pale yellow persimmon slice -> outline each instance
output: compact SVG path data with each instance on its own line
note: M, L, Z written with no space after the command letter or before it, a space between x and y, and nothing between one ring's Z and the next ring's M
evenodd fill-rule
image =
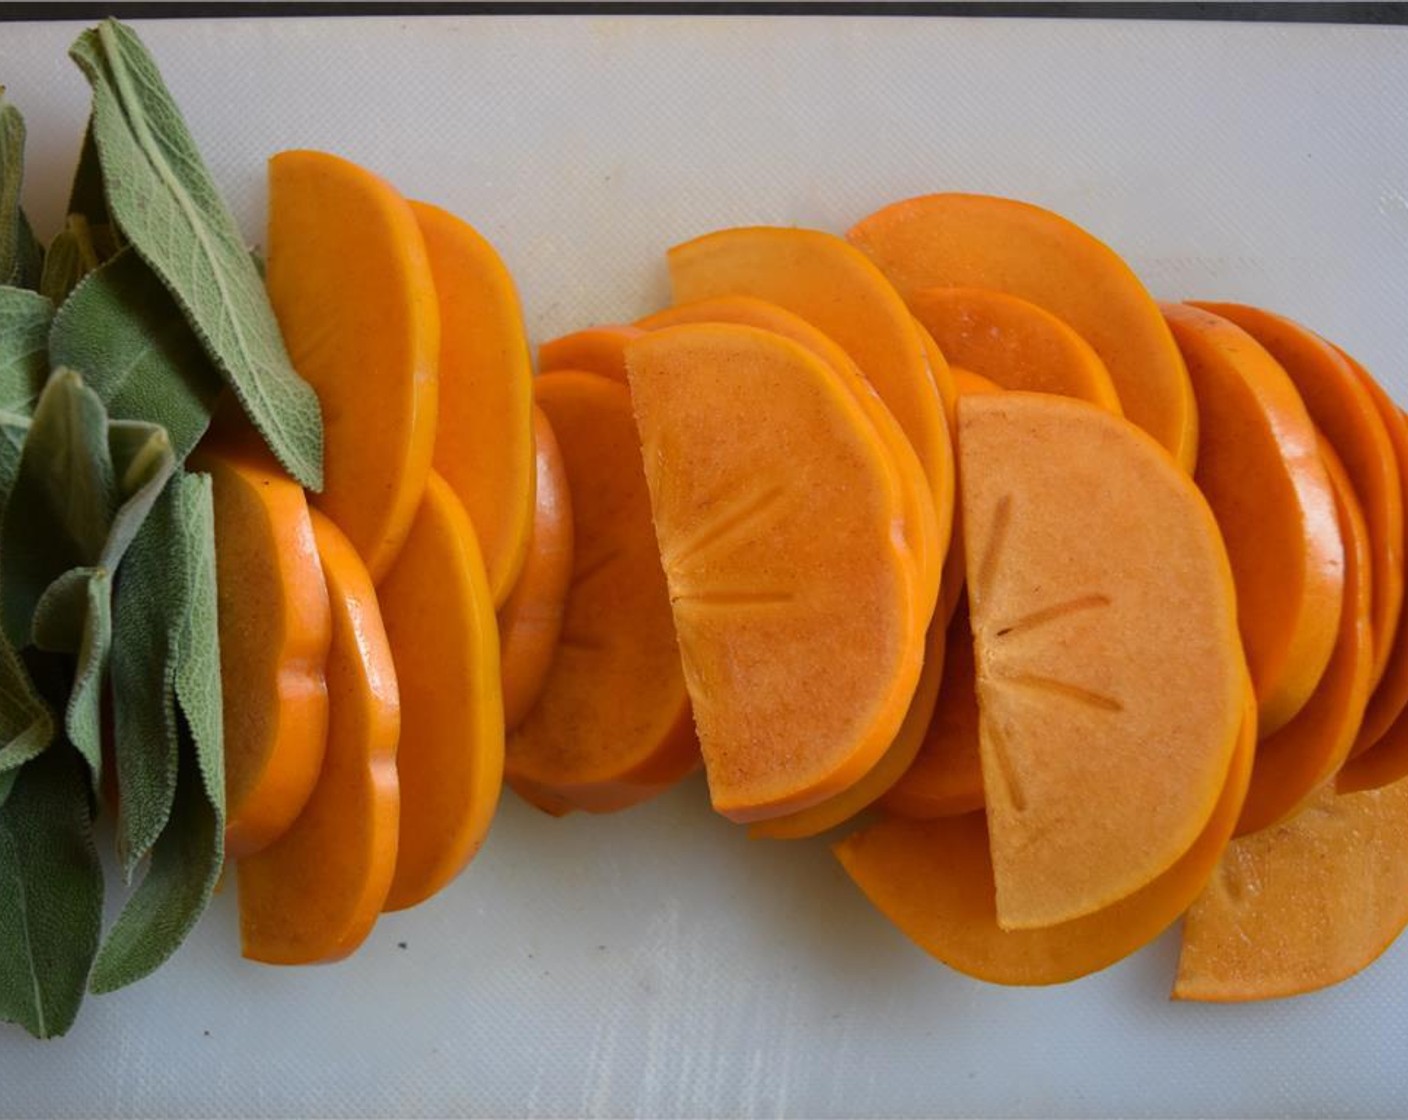
M935 496L914 450L900 426L849 354L825 333L800 316L772 302L752 296L731 294L675 305L638 321L637 326L650 330L691 323L733 323L770 331L796 342L835 369L860 404L894 458L905 493L905 537L918 563L922 583L921 596L936 603L945 556L949 553L954 500L953 484Z
M1320 989L1344 980L1372 964L1408 925L1408 780L1379 789L1339 795L1328 785L1308 807L1280 825L1233 841L1209 884L1187 914L1173 997L1182 1000L1237 1002L1285 997Z
M723 230L671 248L667 258L675 303L683 303L728 294L751 295L776 303L807 320L841 346L852 357L908 437L938 503L953 489L953 451L931 360L906 305L877 268L867 258L842 239L821 231L791 228L755 227Z
M668 789L700 764L666 581L651 521L650 502L627 385L591 373L560 371L539 376L534 393L556 436L571 497L574 545L572 568L557 648L535 704L508 738L506 778L516 793L543 810L558 815L574 809L602 813L625 809Z
M1108 906L1155 879L1187 851L1208 821L1223 787L1240 726L1246 668L1236 626L1236 603L1229 563L1213 515L1192 481L1154 441L1131 423L1086 403L1044 394L1009 392L959 399L960 480L980 719L980 743L1000 924L1012 929L1054 925Z
M212 479L223 705L226 794L226 849L233 860L256 853L283 834L299 815L312 793L323 763L328 721L328 697L324 671L332 632L331 607L304 490L287 475L248 425L241 423L202 443L189 458L190 469L208 473Z
M1318 789L1339 770L1350 752L1368 700L1373 667L1370 578L1370 549L1364 516L1346 473L1332 447L1321 436L1321 452L1335 495L1345 559L1343 602L1335 649L1314 693L1291 721L1258 744L1251 784L1238 826L1238 835L1254 832L1281 822L1297 812Z
M513 280L494 247L465 221L437 207L415 201L411 205L425 242L440 309L439 403L433 466L460 499L476 531L495 604L503 605L525 562L534 511L534 464L532 408L532 368L520 304Z
M619 324L602 324L566 334L540 345L538 353L539 372L576 371L593 373L622 383L626 382L624 347L643 333L639 325Z
M1246 305L1199 302L1194 305L1231 320L1257 340L1285 369L1299 392L1313 421L1339 454L1362 506L1369 532L1372 551L1373 626L1375 649L1374 685L1383 676L1402 609L1404 590L1404 494L1393 445L1375 400L1342 354L1314 333L1289 319Z
M654 332L628 347L627 362L653 515L712 799L717 811L742 823L779 816L817 804L853 785L876 764L899 730L917 687L928 615L918 600L918 576L900 530L904 502L894 461L839 374L802 347L773 333L730 324L698 324Z
M1242 802L1256 744L1255 701L1248 690L1245 718L1225 784L1205 828L1186 853L1153 881L1112 905L1082 917L1043 928L1010 931L999 926L994 905L995 887L985 818L981 812L929 821L891 819L854 834L833 847L838 860L872 903L922 949L959 971L984 981L1012 985L1046 985L1068 982L1109 966L1147 945L1173 924L1202 891L1227 845Z
M447 482L433 471L403 550L378 590L382 614L398 677L402 719L397 761L401 806L397 862L384 909L401 910L428 899L454 878L480 849L497 807L504 765L504 729L497 625L483 560L468 515Z
M295 823L269 847L239 863L238 882L242 950L245 957L270 964L309 964L343 959L364 941L381 912L396 863L399 823L399 789L395 759L400 727L400 704L394 665L371 579L355 549L330 520L314 511L313 528L332 607L332 638L326 672L329 706L327 746L318 782Z
M1046 392L1085 400L1120 415L1123 410L1106 366L1090 344L1057 316L1021 297L989 288L942 287L919 290L910 299L911 308L954 368L960 394L963 390L959 369L981 377L1002 388Z
M269 235L267 279L270 297L294 366L319 395L324 421L324 489L312 501L348 535L377 581L390 569L416 515L431 465L437 427L437 373L440 345L440 320L434 281L424 242L409 204L384 180L341 158L314 151L287 151L274 156L269 163Z
M535 511L528 556L513 591L498 612L506 729L511 731L521 723L541 693L557 649L573 567L574 539L571 495L562 454L546 414L534 406L534 439L536 468Z
M1185 360L1199 408L1200 454L1194 478L1216 516L1233 569L1241 637L1259 702L1258 726L1263 738L1288 723L1312 695L1335 646L1345 579L1345 561L1334 496L1320 453L1316 429L1289 375L1252 337L1230 321L1201 308L1166 303L1163 311Z
M907 301L931 287L990 288L1018 296L1051 312L1089 342L1106 366L1126 417L1151 434L1190 472L1197 455L1197 416L1192 393L1180 355L1153 299L1127 264L1107 246L1068 220L1042 208L1006 198L954 193L923 196L897 202L864 219L849 231L848 238L876 263Z

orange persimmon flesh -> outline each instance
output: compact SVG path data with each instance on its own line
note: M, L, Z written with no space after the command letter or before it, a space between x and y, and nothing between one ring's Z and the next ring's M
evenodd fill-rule
M971 371L965 368L955 366L952 371L958 396L977 394L993 394L1003 392L1005 388L985 376Z
M431 465L437 425L437 373L440 345L440 319L435 286L424 242L409 204L387 182L341 158L314 151L287 151L274 156L269 163L269 295L294 366L317 392L323 413L325 487L312 501L348 535L377 581L389 570L416 514Z
M627 386L593 374L562 371L539 376L534 395L555 432L570 493L574 555L558 645L537 701L507 740L506 780L517 793L547 812L616 811L645 800L677 782L697 766L699 757L665 578L651 522L649 497Z
M402 910L429 898L464 868L481 846L497 806L504 764L504 729L497 626L485 568L469 517L447 482L433 471L403 550L378 589L382 614L396 669L401 701L401 733L397 756L401 809L396 868L384 909Z
M1107 246L1068 220L1041 208L1006 198L955 193L923 196L894 203L859 222L846 236L874 261L906 300L934 287L990 288L1017 296L1048 310L1086 340L1101 358L1113 382L1125 415L1170 451L1185 469L1192 471L1197 451L1197 417L1192 392L1180 355L1153 299L1127 264Z
M534 434L536 473L535 512L527 559L511 595L498 612L506 729L512 730L525 718L543 687L557 647L572 570L574 548L572 502L561 452L547 416L534 406Z
M968 813L983 807L984 801L973 643L965 596L961 600L945 636L944 675L932 715L912 765L879 802L880 808L899 816L924 819Z
M534 472L531 362L519 300L512 278L493 246L464 221L442 209L420 202L410 203L425 244L439 306L440 333L438 418L432 463L468 512L480 545L494 603L503 605L525 561L534 513Z
M538 352L539 372L573 371L594 373L625 384L627 378L624 354L625 346L644 333L640 324L602 324L566 334L540 345Z
M717 811L742 823L779 816L817 804L858 782L893 741L917 688L929 611L918 599L918 574L902 538L903 498L894 461L838 373L800 346L772 333L730 324L698 324L655 332L628 347L627 363L655 525L712 799Z
M1152 881L1186 852L1206 825L1223 788L1243 717L1245 663L1238 636L1231 570L1215 520L1193 482L1152 439L1131 423L1088 404L1046 394L1007 392L960 398L958 439L966 559L980 717L980 743L1000 924L1012 929L1054 925L1108 906Z
M922 594L926 602L936 602L945 557L949 550L954 498L952 485L936 496L932 491L917 456L900 426L853 360L841 346L808 321L778 305L753 296L732 294L676 305L639 320L637 325L649 331L690 323L732 323L770 331L795 342L838 371L893 456L904 489L906 538L921 570Z
M719 231L669 249L667 258L675 303L683 303L726 294L752 295L782 306L816 326L850 355L910 440L940 510L950 501L954 486L953 451L932 361L944 362L942 354L926 355L922 339L906 306L878 269L861 253L833 234L804 229L755 227Z
M1308 807L1279 826L1233 841L1216 873L1185 919L1177 978L1172 992L1174 999L1231 1002L1278 998L1316 990L1346 979L1371 964L1408 925L1408 782L1400 781L1380 789L1337 795L1329 785Z
M1320 454L1315 427L1290 377L1256 340L1232 322L1200 308L1168 303L1163 312L1183 355L1198 403L1200 441L1195 480L1217 519L1233 569L1240 631L1259 705L1258 726L1263 737L1280 729L1300 710L1315 689L1335 646L1345 579L1344 549L1336 516L1335 498Z
M994 289L949 287L922 289L910 297L910 305L954 369L960 393L964 390L958 370L977 375L1003 388L1044 392L1085 400L1120 415L1123 411L1109 372L1091 345L1059 318L1028 300Z
M320 775L310 798L294 824L271 846L239 863L238 884L242 949L246 958L272 964L306 964L344 959L364 941L381 911L396 863L400 795L395 762L400 726L400 704L394 666L372 581L355 549L329 519L314 511L312 523L332 610L332 638L326 669L329 710L327 747Z
M1237 304L1199 302L1194 305L1233 321L1258 341L1289 374L1317 428L1325 435L1343 462L1363 509L1370 536L1372 555L1373 628L1375 648L1374 684L1382 677L1394 639L1404 596L1404 495L1393 447L1383 419L1371 395L1342 354L1311 331L1289 319L1255 308Z
M212 480L214 509L226 783L226 849L233 860L248 856L272 843L295 821L313 791L324 757L328 718L328 696L324 674L332 631L331 609L305 493L253 435L205 441L189 458L190 469L208 473Z
M1373 666L1369 541L1364 517L1346 473L1332 447L1321 436L1321 454L1335 494L1345 558L1344 596L1335 649L1314 693L1291 721L1258 744L1252 780L1237 828L1239 836L1269 827L1293 815L1345 763L1368 700Z
M956 405L959 393L953 371L947 357L922 322L915 317L913 321L921 342L927 368L938 392L945 417L951 432L956 422Z
M1153 881L1105 909L1049 927L1011 931L1000 926L994 904L995 888L987 830L982 812L930 821L891 819L854 834L833 847L838 860L872 903L922 949L963 973L990 982L1022 986L1064 983L1112 965L1155 939L1183 913L1207 883L1227 845L1245 793L1256 741L1255 701L1248 688L1244 720L1228 775L1208 824L1188 851Z

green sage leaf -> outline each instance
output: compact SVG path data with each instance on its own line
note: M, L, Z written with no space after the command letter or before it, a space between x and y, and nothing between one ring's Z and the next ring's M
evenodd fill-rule
M28 415L33 412L49 374L48 341L53 315L53 306L40 294L16 287L0 287L0 409Z
M105 252L100 247L100 239L110 241L109 237L102 236L107 227L93 227L85 216L79 213L71 213L63 230L54 237L44 258L44 267L38 287L39 293L51 301L55 307L60 307L82 279L115 253L115 249Z
M0 284L29 288L37 286L42 259L42 250L22 209L20 200L24 171L25 126L20 112L4 99L4 89L0 86Z
M6 902L0 909L0 1019L17 1023L38 1039L62 1036L73 1023L87 987L100 935L103 887L102 872L93 840L90 798L77 758L67 749L50 749L21 770L0 807L0 895Z
M209 475L187 473L175 483L180 489L182 564L185 610L180 619L179 656L175 680L178 704L192 734L205 792L224 831L225 795L222 682L219 643L213 489Z
M74 568L50 584L36 607L32 628L35 645L42 650L73 655L76 664L65 710L65 731L71 742L88 764L93 794L97 798L102 772L102 697L109 664L112 636L111 579L107 567Z
M171 292L250 417L282 464L303 484L317 490L322 484L322 420L317 396L292 367L264 286L236 227L150 54L129 27L111 19L79 36L69 52L93 87L93 134L103 173L107 203L118 226Z
M111 418L155 422L167 430L177 462L182 461L205 432L223 382L182 312L160 280L134 251L127 249L95 270L80 284L56 314L48 338L50 362L79 371L105 403Z

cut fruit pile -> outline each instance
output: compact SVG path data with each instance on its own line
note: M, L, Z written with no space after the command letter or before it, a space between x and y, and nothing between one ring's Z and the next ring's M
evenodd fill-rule
M932 956L969 975L1004 984L1062 983L1115 963L1188 914L1175 995L1191 999L1257 999L1326 986L1367 965L1408 923L1402 869L1408 856L1408 626L1401 626L1408 423L1365 369L1300 325L1248 306L1156 303L1113 251L1058 215L1001 198L941 194L897 203L860 222L847 236L779 227L723 230L669 250L675 304L631 324L593 325L541 345L534 379L511 281L492 249L466 225L334 157L298 151L272 161L270 291L297 368L318 390L327 419L326 488L308 504L255 444L216 432L199 453L215 477L219 546L267 552L231 565L267 592L221 599L230 744L230 849L238 853L246 954L273 962L330 959L350 951L377 913L427 899L468 861L486 832L501 778L546 813L619 811L667 789L702 763L714 808L758 837L801 838L869 818L834 846L838 860L878 909Z

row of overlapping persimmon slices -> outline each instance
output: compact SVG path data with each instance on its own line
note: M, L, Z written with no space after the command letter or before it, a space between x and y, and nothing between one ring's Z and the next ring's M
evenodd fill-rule
M466 866L487 833L503 781L547 813L621 811L670 787L703 762L714 807L761 838L809 837L869 814L833 851L873 904L930 954L971 976L1017 985L1067 981L1121 960L1186 915L1176 996L1226 1001L1289 994L1339 981L1377 957L1408 921L1408 629L1402 614L1408 421L1356 360L1295 322L1245 305L1156 303L1116 253L1061 216L1011 199L944 193L891 204L841 236L793 228L726 229L668 251L674 305L631 325L593 325L540 346L536 378L513 281L492 247L465 222L332 155L288 151L271 161L268 286L295 365L318 392L326 420L326 490L308 498L237 422L218 422L191 464L214 476L230 822L245 955L277 964L336 960L360 944L380 912L424 901Z

